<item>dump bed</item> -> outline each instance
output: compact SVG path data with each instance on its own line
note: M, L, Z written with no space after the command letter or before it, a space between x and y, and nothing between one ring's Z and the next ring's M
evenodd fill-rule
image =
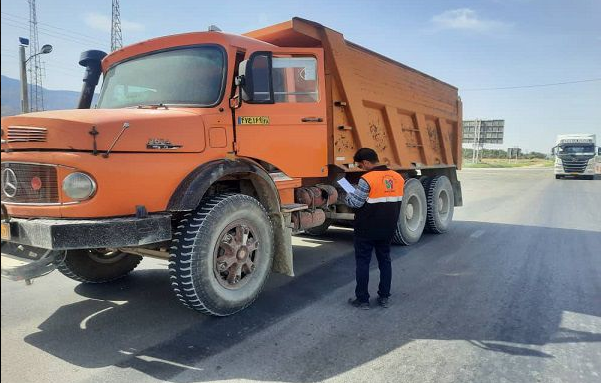
M462 110L457 88L381 55L345 40L342 34L314 22L298 18L286 22L248 33L247 36L283 47L323 47L325 55L329 139L328 146L329 163L350 171L353 167L353 155L358 148L371 147L377 151L381 161L396 169L428 168L461 165L461 132Z

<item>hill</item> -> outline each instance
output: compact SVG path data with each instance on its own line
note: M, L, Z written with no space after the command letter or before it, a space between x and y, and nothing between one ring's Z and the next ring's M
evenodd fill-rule
M1 115L4 116L14 115L20 113L20 81L3 75L1 77ZM76 108L79 98L80 93L75 91L57 90L50 90L43 88L44 102L44 106L46 110L72 109Z

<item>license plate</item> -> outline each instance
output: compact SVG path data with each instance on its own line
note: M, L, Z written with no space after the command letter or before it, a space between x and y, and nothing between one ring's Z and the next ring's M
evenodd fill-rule
M1 223L1 239L4 240L10 240L11 236L9 223Z

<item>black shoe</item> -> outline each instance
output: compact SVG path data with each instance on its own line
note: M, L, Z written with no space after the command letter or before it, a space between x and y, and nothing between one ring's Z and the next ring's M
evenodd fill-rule
M369 302L364 302L360 301L357 299L349 298L348 303L357 308L365 310L369 310L370 308Z
M384 308L388 308L389 306L389 298L387 297L378 297L377 300L378 305Z

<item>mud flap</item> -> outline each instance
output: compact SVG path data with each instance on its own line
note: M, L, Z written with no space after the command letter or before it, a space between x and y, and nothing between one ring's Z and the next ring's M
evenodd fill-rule
M292 238L291 217L290 213L271 214L274 232L274 256L272 270L275 272L289 276L294 276L293 265Z
M55 270L63 260L66 252L63 250L52 250L40 248L8 242L2 242L1 255L2 255L1 276L16 281L23 280L28 281L34 278L43 276Z

